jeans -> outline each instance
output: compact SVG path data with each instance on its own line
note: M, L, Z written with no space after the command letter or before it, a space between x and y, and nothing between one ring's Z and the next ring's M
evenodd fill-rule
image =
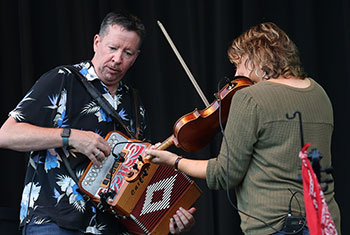
M47 223L39 224L35 224L31 221L30 223L23 227L22 231L22 235L84 235L84 233L79 231L70 230L64 229L60 227L56 224L51 222Z
M300 235L309 235L309 231L307 227L303 227L305 228L301 231ZM275 234L272 235L285 235L285 233L283 233L283 231L285 231L283 228L282 232L273 233Z

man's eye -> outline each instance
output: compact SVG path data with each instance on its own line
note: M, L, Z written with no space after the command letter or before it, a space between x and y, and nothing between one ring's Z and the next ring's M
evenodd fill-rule
M133 55L133 53L129 51L125 51L124 53L126 58L131 58Z

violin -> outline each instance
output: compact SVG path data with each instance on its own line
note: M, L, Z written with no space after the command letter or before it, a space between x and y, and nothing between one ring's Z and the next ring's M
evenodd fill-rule
M185 115L178 119L174 126L174 133L172 140L175 146L189 152L194 152L203 148L211 142L220 129L220 121L225 126L228 117L232 96L239 90L253 84L251 80L243 76L239 76L223 87L218 93L214 94L217 99L206 108L200 111L196 109L192 112ZM222 115L218 115L220 111ZM219 116L221 116L221 120L219 120ZM221 105L221 110L219 109Z
M225 125L227 120L231 102L231 99L235 92L251 85L254 83L248 78L243 76L237 76L222 88L218 93L214 94L216 99L210 105L181 56L161 22L157 21L159 26L174 52L197 91L206 106L206 108L202 110L195 109L194 111L183 116L174 124L174 128L173 134L164 141L161 144L157 149L160 150L164 150L173 144L177 147L189 152L194 152L200 150L211 142L219 130L220 124ZM126 180L132 182L138 179L143 172L147 169L153 156L147 155L146 157L142 157L142 160L138 161L134 168L129 171L125 177Z
M174 129L173 134L164 141L161 144L157 149L160 150L164 150L173 145L188 152L194 152L200 150L211 142L220 129L220 121L224 127L225 126L230 108L232 96L239 90L254 84L249 78L242 76L236 76L230 83L225 85L218 93L214 94L216 98L209 106L202 110L195 109L194 111L187 114L178 119L174 125ZM143 161L139 161L135 167L131 170L128 173L125 177L126 180L132 182L138 179L141 172L143 172L148 166L153 156L149 155L143 157ZM218 115L220 111L222 115Z

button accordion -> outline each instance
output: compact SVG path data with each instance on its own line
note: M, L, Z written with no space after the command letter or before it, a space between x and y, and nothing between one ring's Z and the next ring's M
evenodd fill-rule
M137 165L144 164L145 149L151 144L135 140L131 140L120 132L112 131L105 138L112 148L112 153L104 160L100 166L93 165L91 162L80 179L79 184L80 189L89 196L92 200L100 205L104 204L103 208L110 213L115 214L131 233L136 234L169 234L169 219L175 214L179 207L189 209L202 193L199 187L185 174L170 167L158 165L147 162L146 167L139 172L140 176L134 180L128 180L128 176L137 169Z

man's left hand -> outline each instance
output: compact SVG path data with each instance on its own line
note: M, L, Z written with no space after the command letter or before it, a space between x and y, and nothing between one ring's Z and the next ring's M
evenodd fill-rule
M188 210L183 209L185 208L180 207L176 212L176 213L170 220L169 228L171 234L178 234L189 231L194 225L195 224L195 220L193 216L196 210L197 209L193 207Z

